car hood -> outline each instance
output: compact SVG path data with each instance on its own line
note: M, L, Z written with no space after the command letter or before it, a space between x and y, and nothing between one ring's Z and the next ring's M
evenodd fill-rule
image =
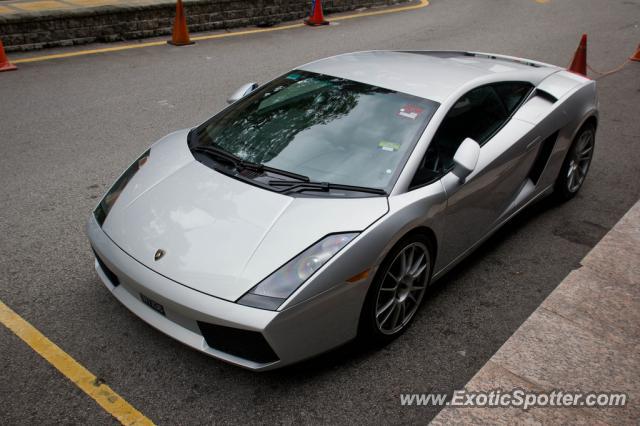
M388 211L387 199L383 197L352 199L339 199L287 196L250 185L217 172L196 161L187 148L185 130L168 136L153 146L147 163L131 180L110 212L103 225L103 230L119 247L145 266L179 283L215 297L235 301L259 282L310 245L331 233L363 230ZM153 258L159 249L165 253L158 261Z

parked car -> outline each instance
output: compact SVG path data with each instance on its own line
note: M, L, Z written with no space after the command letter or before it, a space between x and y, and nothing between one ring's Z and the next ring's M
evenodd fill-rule
M593 154L598 115L595 82L552 65L524 59L491 54L450 51L372 51L339 55L303 65L263 85L248 83L231 96L229 106L196 128L177 131L161 139L139 157L114 184L88 219L87 232L95 253L97 274L116 298L139 317L166 334L206 354L252 370L268 370L303 360L338 346L358 336L384 344L406 330L419 307L427 288L527 205L553 192L561 200L571 199L583 185Z

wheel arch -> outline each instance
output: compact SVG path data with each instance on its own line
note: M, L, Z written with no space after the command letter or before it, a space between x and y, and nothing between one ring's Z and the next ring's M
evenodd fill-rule
M588 125L593 125L596 130L598 126L598 118L596 114L590 114L583 122L578 131L579 131L583 128Z
M596 131L599 123L599 116L597 108L593 106L586 109L582 114L582 118L577 126L575 126L571 135L571 141L573 141L578 134L588 125L593 125Z
M432 268L435 262L437 256L438 246L438 241L435 232L431 228L422 225L412 229L407 232L401 239L401 240L411 235L417 234L425 236L427 240L432 257L431 261L432 263Z
M430 227L423 224L420 224L402 232L397 233L394 237L390 239L388 244L384 251L379 254L376 264L376 269L374 279L375 280L381 267L387 259L390 253L401 243L408 238L414 235L420 235L425 238L431 255L432 271L435 265L438 251L438 239L434 230Z
M585 115L579 125L575 127L575 128L571 135L570 139L570 143L565 154L563 161L566 159L569 154L570 149L576 138L585 127L589 125L593 125L595 130L597 130L599 119L597 111L591 111Z

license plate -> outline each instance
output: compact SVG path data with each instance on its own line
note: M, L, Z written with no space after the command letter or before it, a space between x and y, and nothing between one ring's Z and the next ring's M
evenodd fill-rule
M143 294L140 294L141 299L143 303L144 303L151 308L164 316L166 316L166 314L163 306L159 303L149 298Z

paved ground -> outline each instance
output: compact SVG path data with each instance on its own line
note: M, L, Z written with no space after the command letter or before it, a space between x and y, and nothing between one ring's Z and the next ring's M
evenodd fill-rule
M594 163L581 194L569 204L557 206L545 201L526 211L440 282L419 313L410 331L384 350L370 351L352 345L296 367L259 375L225 365L188 349L150 328L117 303L100 283L93 270L91 252L83 232L84 222L100 195L124 167L150 143L174 129L196 125L224 105L227 94L246 81L263 81L300 63L330 54L363 49L472 49L524 56L559 64L567 64L582 32L590 33L589 62L597 68L615 67L633 52L640 38L640 1L433 0L430 7L411 12L345 21L325 29L304 28L203 42L182 49L165 46L25 64L16 72L0 74L0 197L3 206L0 221L0 298L145 414L158 423L253 422L365 422L422 423L438 413L434 407L409 408L399 406L400 392L452 391L464 385L640 196L640 163L638 108L640 101L640 65L634 64L600 82L601 121ZM0 327L0 416L4 423L112 422L108 415L4 328Z
M581 267L571 272L472 379L464 386L467 390L489 392L498 389L505 391L519 389L531 392L612 392L626 394L626 406L590 408L584 395L577 405L562 408L554 407L538 407L525 410L520 408L448 407L441 411L433 421L433 425L452 424L595 424L600 423L637 425L640 418L640 406L637 402L640 395L640 353L634 349L640 347L640 202L637 202L581 262Z

